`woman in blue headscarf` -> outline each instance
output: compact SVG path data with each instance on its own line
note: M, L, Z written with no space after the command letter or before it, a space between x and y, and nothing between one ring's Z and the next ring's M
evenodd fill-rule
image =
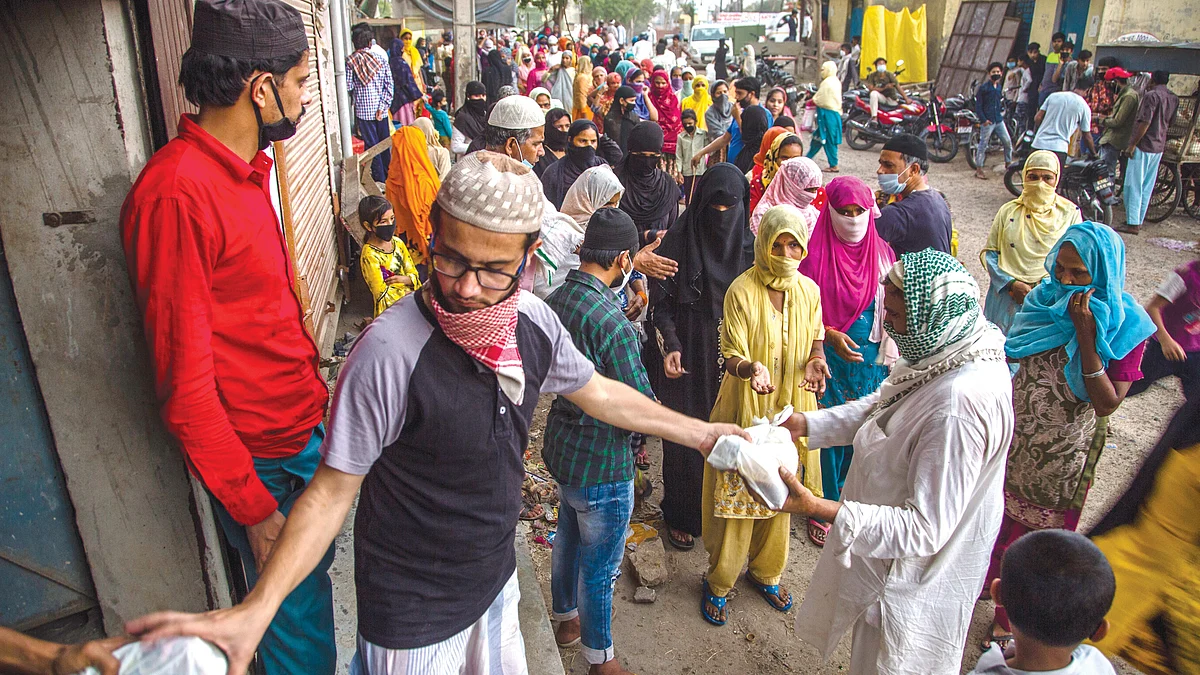
M1070 226L1046 258L1045 267L1049 274L1027 296L1007 336L1006 353L1020 365L1013 382L1014 432L1008 459L1005 486L1005 514L994 550L985 590L999 574L1001 557L1009 545L1027 531L1056 528L1075 530L1106 437L1107 419L1119 406L1133 382L1142 378L1140 367L1145 341L1156 328L1139 303L1125 290L1125 251L1123 241L1112 229L1101 223L1087 221ZM1000 642L1012 639L1005 610L998 608L992 636Z

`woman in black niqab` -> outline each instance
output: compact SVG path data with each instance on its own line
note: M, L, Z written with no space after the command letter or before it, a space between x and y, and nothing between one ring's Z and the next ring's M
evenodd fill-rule
M597 154L596 149L589 145L582 147L575 146L575 137L589 129L600 136L595 124L588 120L575 120L566 133L565 154L550 165L544 172L541 177L545 195L557 209L561 209L567 192L582 172L589 168L607 163ZM552 125L548 117L547 132Z
M487 91L487 101L492 104L498 100L500 87L513 84L512 72L509 64L505 62L504 56L500 49L496 48L489 52L486 58L488 66L483 75Z
M482 99L473 99L469 97L486 94L486 88L480 81L469 81L466 87L467 101L455 112L454 127L460 131L469 141L482 141L487 125L487 102Z
M667 233L657 253L677 261L680 267L673 278L651 281L650 317L655 333L643 355L655 391L664 405L685 414L706 420L712 409L721 383L720 331L725 293L734 279L752 265L752 236L748 226L749 186L743 172L729 163L718 163L699 177L691 203ZM690 548L701 533L701 502L705 459L692 449L663 441L663 468L664 496L661 506L669 531L669 541L678 548ZM667 378L662 362L676 351L684 375Z
M614 170L625 190L619 208L631 217L638 229L643 246L655 240L660 231L669 230L678 218L679 189L674 180L660 168L664 137L662 128L654 122L637 122L629 131L627 149L622 160Z

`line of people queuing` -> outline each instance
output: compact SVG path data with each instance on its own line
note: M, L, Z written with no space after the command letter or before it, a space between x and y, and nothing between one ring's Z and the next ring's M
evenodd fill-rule
M876 190L849 174L826 182L792 127L775 132L752 77L738 82L737 145L727 125L698 155L729 146L734 163L711 162L683 195L665 160L668 129L635 113L650 95L618 84L604 129L584 118L562 128L533 97L498 98L468 138L479 145L439 178L419 125L403 125L394 136L386 198L363 199L364 273L375 291L375 318L359 337L339 377L328 426L322 422L328 396L302 316L268 192L266 144L290 136L307 100L307 43L300 14L280 0L199 0L181 81L201 112L181 117L180 134L151 159L126 200L120 219L131 281L143 314L165 421L214 502L224 533L238 549L252 590L237 606L200 615L163 612L130 622L126 630L146 640L197 634L222 648L237 673L257 654L269 673L334 672L331 546L353 504L358 633L352 673L527 671L517 612L514 542L531 420L540 394L555 394L541 451L561 496L550 593L558 643L581 646L593 673L623 673L610 632L613 582L623 554L640 437L661 436L667 542L686 551L702 536L709 561L699 613L719 627L739 576L776 611L795 604L783 585L792 512L805 518L809 538L824 549L796 621L797 635L829 656L846 631L853 632L850 672L957 672L974 602L986 591L998 604L992 646L976 672L1114 672L1084 639L1142 665L1192 657L1185 638L1160 626L1188 626L1186 583L1162 584L1161 570L1173 564L1172 579L1195 578L1196 543L1188 496L1197 490L1194 399L1180 414L1094 544L1074 533L1111 414L1140 381L1178 374L1193 392L1200 262L1175 271L1145 311L1124 290L1124 243L1104 225L1086 222L1052 190L1062 169L1054 153L1034 153L1025 169L1025 192L1000 210L982 257L990 277L988 298L953 255L950 208L929 183L925 143L899 136L880 151ZM717 440L789 405L797 412L784 422L800 454L800 475L780 472L793 494L780 513L765 508L736 472L715 471L704 462ZM550 128L567 135L563 154L537 176ZM605 135L620 150L614 166L599 158ZM174 284L181 271L209 283Z

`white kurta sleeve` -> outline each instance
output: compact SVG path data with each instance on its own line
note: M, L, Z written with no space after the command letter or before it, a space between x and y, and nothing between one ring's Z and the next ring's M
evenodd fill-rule
M451 148L449 149L454 153L460 155L466 153L471 142L463 133L456 128L452 128Z
M851 445L855 435L864 422L871 408L879 399L878 391L861 398L835 407L804 413L807 422L809 434L808 438L809 448L824 448Z
M942 414L925 421L912 440L908 479L910 495L903 506L895 507L845 501L833 525L839 542L847 546L852 554L867 558L891 559L934 555L940 551L957 528L975 488L986 459L987 442L982 420Z

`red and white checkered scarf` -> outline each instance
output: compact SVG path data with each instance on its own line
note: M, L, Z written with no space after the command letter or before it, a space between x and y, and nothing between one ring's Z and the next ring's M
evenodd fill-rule
M515 405L520 405L523 400L525 377L516 337L519 299L523 290L519 289L506 299L492 306L463 313L453 313L444 309L431 294L430 299L438 324L449 339L482 364L496 373L501 389Z

